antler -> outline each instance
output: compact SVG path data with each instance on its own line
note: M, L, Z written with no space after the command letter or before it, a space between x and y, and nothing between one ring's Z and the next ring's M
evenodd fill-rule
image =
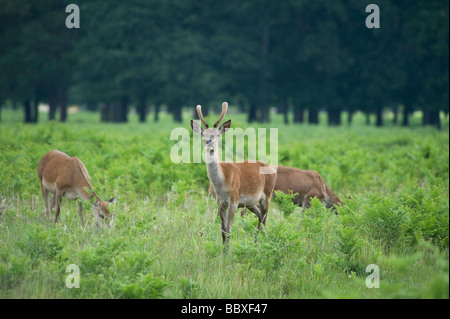
M201 110L201 106L199 105L197 105L196 109L199 117L205 128L206 130L209 127L202 114Z
M217 128L217 127L220 123L224 117L226 113L228 108L228 104L227 102L223 102L222 107L222 111L221 115L219 119L214 125L215 128Z

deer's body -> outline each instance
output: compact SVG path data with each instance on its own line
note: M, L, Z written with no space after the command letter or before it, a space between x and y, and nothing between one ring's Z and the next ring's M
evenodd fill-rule
M76 157L71 157L62 152L55 150L46 153L39 163L38 174L41 185L41 190L46 207L46 216L48 218L56 203L55 224L60 213L60 204L63 197L73 200L79 198L88 202L91 198L95 198L95 203L93 209L94 213L98 214L98 217L109 217L108 203L112 202L113 200L105 202L96 195L89 182L90 178L87 170L83 163ZM79 213L83 226L84 224L82 212L83 212L82 203L79 201ZM50 201L50 193L54 195ZM86 190L92 191L90 195Z
M277 179L275 189L286 193L290 192L299 194L293 198L293 203L300 206L304 209L310 207L310 202L311 198L316 197L322 202L324 203L327 208L333 207L337 204L343 205L343 203L332 191L319 173L313 170L303 170L291 167L278 166L277 175Z
M257 229L261 229L261 224L265 224L274 186L275 186L276 174L260 174L260 167L269 167L266 163L260 162L252 163L244 162L242 163L218 163L217 168L211 169L211 164L207 164L207 170L210 181L209 192L215 199L220 208L230 208L227 216L223 216L223 210L220 217L229 219L229 225L223 230L230 232L236 209L244 207L255 213L259 220ZM220 170L220 175L216 177L210 172L216 170Z
M229 243L229 239L235 214L238 207L245 207L256 214L259 220L257 229L261 229L261 225L265 225L272 195L276 180L276 172L273 168L271 173L267 174L270 170L270 166L262 162L225 163L219 161L218 143L220 136L228 130L231 124L230 120L226 122L218 129L217 126L224 117L227 110L228 105L225 101L222 106L222 113L218 121L215 123L214 128L209 128L201 113L201 107L197 106L198 115L205 127L205 130L198 124L193 121L190 122L194 132L201 134L206 154L207 172L210 183L209 191L216 200L222 224L222 237L227 250Z

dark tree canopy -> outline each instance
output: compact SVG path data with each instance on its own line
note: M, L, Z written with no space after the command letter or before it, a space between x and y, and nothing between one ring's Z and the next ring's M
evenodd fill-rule
M161 106L165 106L176 121L182 121L181 108L198 104L219 105L224 99L247 112L249 121L270 122L269 107L275 106L285 114L285 122L290 121L287 115L290 109L296 122L318 123L318 110L327 110L329 125L340 125L342 111L352 114L356 111L377 115L376 125L383 125L383 111L389 108L396 113L403 109L403 124L408 126L408 116L414 110L423 110L423 124L440 125L439 115L442 110L448 115L449 97L449 42L448 1L439 0L397 1L377 0L380 11L380 28L366 28L366 7L371 1L349 0L221 1L201 0L197 1L155 0L106 1L94 0L79 2L81 25L79 29L68 29L65 25L67 1L59 0L0 0L0 106L9 101L24 108L25 122L38 122L37 106L40 101L50 104L49 119L56 119L58 109L61 122L66 120L67 103L78 103L100 111L102 121L126 122L130 106L135 107L142 123L153 106L156 117Z

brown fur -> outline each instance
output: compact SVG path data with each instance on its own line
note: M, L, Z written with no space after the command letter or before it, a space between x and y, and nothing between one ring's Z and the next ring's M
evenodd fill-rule
M249 163L246 161L242 163L219 163L222 172L224 176L224 188L220 191L226 195L218 196L212 181L210 181L209 192L215 199L219 207L219 212L222 222L222 232L224 244L228 245L228 242L235 214L237 208L247 208L254 213L258 218L258 231L266 222L270 203L276 180L276 174L260 174L260 167L270 166L263 162ZM247 201L243 200L244 197L251 198Z
M333 192L326 183L319 173L313 170L303 170L291 167L278 166L277 175L277 179L275 189L283 192L284 193L291 191L299 194L292 199L295 204L300 206L304 209L310 207L310 198L317 197L322 202L324 202L327 208L333 207L337 204L345 205Z
M230 120L226 122L218 129L216 128L224 116L229 105L225 101L222 106L222 113L219 119L215 124L215 129L209 129L208 126L201 113L201 107L197 105L197 111L200 118L206 129L202 129L200 125L191 120L191 126L194 131L202 135L204 146L207 156L207 170L210 181L209 193L216 199L222 224L222 236L226 249L228 249L230 233L237 207L245 207L257 215L259 220L257 229L261 229L261 225L265 225L272 195L276 180L276 172L274 168L272 174L261 174L261 167L269 167L268 164L261 162L250 163L246 161L241 163L224 163L219 161L218 150L218 141L221 135L227 131L231 124Z
M90 196L85 189L92 190L89 180L89 175L83 163L78 158L69 156L57 150L53 150L49 152L40 160L38 168L38 175L40 180L41 190L46 207L46 217L48 218L56 202L55 223L57 222L60 212L60 205L63 196L73 200L80 198L88 201L92 198L95 198L95 204L93 207L100 217L109 217L110 213L108 207L108 203L113 201L113 199L107 202L102 200L92 191ZM79 214L83 227L84 225L82 210L82 203L79 201ZM50 193L54 194L50 204L49 199Z

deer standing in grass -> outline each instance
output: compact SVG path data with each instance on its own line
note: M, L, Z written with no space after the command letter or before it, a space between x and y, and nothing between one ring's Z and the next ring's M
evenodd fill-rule
M233 221L237 207L246 207L258 216L258 230L261 230L261 225L265 225L272 195L276 180L276 170L271 168L269 165L260 161L252 162L245 161L240 163L228 163L219 161L219 154L218 143L221 136L224 133L230 128L231 120L226 121L220 128L217 128L227 112L228 105L225 101L222 105L222 112L218 121L214 124L214 128L210 128L202 115L201 106L197 105L197 112L200 119L204 126L204 129L197 123L191 120L191 127L195 133L201 134L206 154L207 175L210 181L209 191L216 201L218 205L219 214L221 219L222 237L226 252L228 249Z
M280 191L286 194L292 193L293 194L298 194L292 198L292 202L296 205L301 206L303 211L311 206L311 199L317 197L328 208L332 208L336 213L336 204L344 205L337 195L335 195L319 173L313 170L303 170L291 167L281 166L277 166L277 178L274 191ZM241 216L245 215L247 212L245 209L241 211Z
M319 173L313 170L303 170L291 167L278 166L277 173L277 179L275 189L283 192L284 194L290 192L299 194L292 199L294 204L301 206L303 210L310 207L310 202L311 198L316 197L322 202L325 203L326 208L334 208L336 204L345 205L332 191Z
M92 210L97 219L110 217L108 205L116 200L113 198L106 202L96 195L89 182L90 178L85 166L78 158L69 156L64 153L57 150L53 150L45 154L39 163L38 172L41 186L41 190L46 208L46 217L48 219L56 202L55 223L57 222L60 212L61 201L63 196L74 201L78 198L88 201L95 199ZM82 225L84 227L82 202L78 202L78 210ZM50 202L50 193L54 194ZM91 191L90 194L86 190Z

